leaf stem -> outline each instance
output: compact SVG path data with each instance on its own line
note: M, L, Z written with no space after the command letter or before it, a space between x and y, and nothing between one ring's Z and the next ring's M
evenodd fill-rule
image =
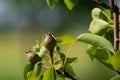
M72 64L76 62L82 58L86 53L82 53L76 60L69 64Z
M46 66L47 65L42 64L41 66L45 69L46 69L50 68Z
M65 64L67 60L67 58L70 53L70 51L73 46L76 42L75 40L70 47L69 47L67 51L66 56L64 63Z

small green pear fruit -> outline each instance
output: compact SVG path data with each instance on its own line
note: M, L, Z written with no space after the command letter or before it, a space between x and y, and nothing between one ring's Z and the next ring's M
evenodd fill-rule
M38 54L35 53L31 51L27 51L29 52L26 52L26 55L29 61L34 64L42 60L38 55Z

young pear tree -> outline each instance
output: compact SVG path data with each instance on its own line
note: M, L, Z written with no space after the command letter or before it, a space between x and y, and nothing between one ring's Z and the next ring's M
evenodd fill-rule
M79 79L76 75L72 67L71 66L72 63L74 63L78 61L78 57L69 57L67 56L70 52L71 47L78 41L79 42L83 42L88 44L88 48L86 52L88 53L92 61L94 60L94 58L101 62L103 64L110 69L116 72L117 73L115 77L114 77L109 80L120 80L120 59L119 40L120 42L119 35L119 16L120 12L119 11L119 7L116 5L114 0L107 0L109 1L109 5L105 3L104 3L100 0L91 0L94 2L99 5L103 7L105 9L95 8L93 9L91 15L92 13L92 20L89 26L89 30L88 28L89 33L84 33L80 34L77 38L73 38L72 36L66 35L59 37L55 37L51 32L47 32L44 37L41 43L38 42L40 41L36 41L36 43L33 47L32 49L27 52L26 53L27 59L28 57L29 63L25 66L24 73L24 79L27 80L54 80L63 79L63 80L67 79L74 80L79 80ZM76 0L64 0L64 3L69 10L75 9L74 8L74 6L80 1ZM48 5L51 9L54 9L55 5L61 0L46 0L46 1ZM67 44L71 46L69 48L66 54L62 52L61 48L63 46Z

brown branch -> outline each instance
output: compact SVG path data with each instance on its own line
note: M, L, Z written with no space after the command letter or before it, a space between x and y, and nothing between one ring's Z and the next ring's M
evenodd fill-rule
M120 43L120 39L116 39L119 41Z
M117 5L115 5L114 0L109 0L110 5L110 9L112 13L113 11L114 23L114 50L115 52L119 50L119 9Z
M94 0L92 1L99 5L107 9L110 9L110 6L104 3L99 0Z
M119 10L117 6L115 6L114 9L115 9L113 13L114 17L114 48L115 52L119 50L119 40L118 42L119 36Z
M110 0L109 2L110 6L110 9L113 13L115 11L115 7L114 0Z

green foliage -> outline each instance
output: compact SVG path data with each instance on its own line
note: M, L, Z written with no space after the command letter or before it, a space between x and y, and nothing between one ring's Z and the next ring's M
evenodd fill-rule
M97 46L104 49L108 50L114 53L114 50L112 44L106 39L104 37L93 34L89 33L84 33L80 35L79 35L77 39L79 41L87 43L92 45Z
M101 9L97 8L94 8L92 11L92 18L95 19L103 19L104 14L103 14Z
M55 70L58 70L62 68L63 67L63 63L62 60L59 60L55 62L54 66Z
M63 63L65 61L66 57L66 55L62 53L59 53L60 58L62 61Z
M71 76L76 77L76 75L71 65L67 65L65 68L65 71L71 75Z
M109 80L120 80L120 75L118 75L116 76Z
M77 39L79 41L89 44L87 51L87 52L89 55L92 61L94 60L94 58L101 62L102 63L107 67L113 70L115 69L119 71L118 69L120 68L118 62L120 61L116 59L120 59L118 58L114 54L115 53L113 47L114 38L113 31L113 26L110 24L113 24L113 19L112 21L111 16L112 18L110 10L107 9L103 11L102 10L98 8L94 8L92 11L92 17L93 19L90 24L89 29L89 31L92 33L84 33L79 35ZM119 53L118 51L117 55Z
M52 67L50 68L44 73L43 80L56 80L57 78L57 74L54 68Z
M92 45L89 45L89 48L87 49L87 53L91 56L92 60L95 58L101 62L106 66L111 69L114 70L113 65L112 67L111 59L113 55L113 54L108 51Z
M72 10L74 6L75 6L78 1L79 0L64 0L64 2L69 10Z
M52 10L55 6L55 0L47 0L48 7L49 6Z
M102 11L102 10L98 8L94 8L92 11L92 17L93 19L90 24L89 31L92 33L100 35L104 35L107 31L110 27L111 29L111 25L109 24L113 24L113 21L111 19L111 14L110 10L107 9L107 10Z
M113 19L112 21L111 17L112 19L111 12L109 9L107 9L103 11L102 10L98 8L94 8L92 11L92 18L95 19L101 19L109 23L113 23Z
M35 52L39 52L40 50L40 48L39 41L36 41L35 45L33 47L33 51Z
M102 63L107 67L115 71L120 72L120 51L117 51L115 54L113 47L114 42L113 27L113 22L112 18L111 14L112 15L111 11L107 9L103 11L102 10L98 8L94 8L92 11L92 17L93 19L90 24L89 29L90 33L84 33L79 35L77 39L79 41L84 42L88 44L89 44L87 51L87 52L89 55L92 61L94 60L94 58L101 62ZM111 79L112 80L119 80L120 78L119 76L117 76Z
M120 71L120 50L118 51L113 55L112 60L113 67L114 67L116 71Z
M91 23L89 29L90 32L96 34L102 35L105 34L105 33L110 25L110 24L105 21L101 19L94 19Z
M69 63L67 64L72 63L76 60L77 60L77 57L72 57L74 58L67 58L66 64L67 63Z
M27 64L24 69L24 79L27 80L27 73L33 70L34 68L35 67L31 64Z
M104 20L111 24L113 24L112 15L111 11L108 9L106 9L103 11L102 12L105 16L106 19L103 18Z
M28 75L28 80L41 80L37 77L40 77L41 70L42 68L40 63L36 63L34 66L34 68L32 72Z
M64 0L64 2L66 6L69 10L72 10L76 4L77 4L78 0ZM58 1L60 0L46 0L49 7L52 9L55 7L56 3L60 2Z
M112 43L113 46L114 43L114 35L113 30L108 30L104 36L104 37Z
M66 44L70 45L74 43L76 41L74 37L69 35L63 35L65 36L58 37L56 38L57 42L63 45L68 45Z
M39 52L38 51L38 55L41 57L44 57L45 55L46 52L47 54L47 49L43 46L42 46Z

